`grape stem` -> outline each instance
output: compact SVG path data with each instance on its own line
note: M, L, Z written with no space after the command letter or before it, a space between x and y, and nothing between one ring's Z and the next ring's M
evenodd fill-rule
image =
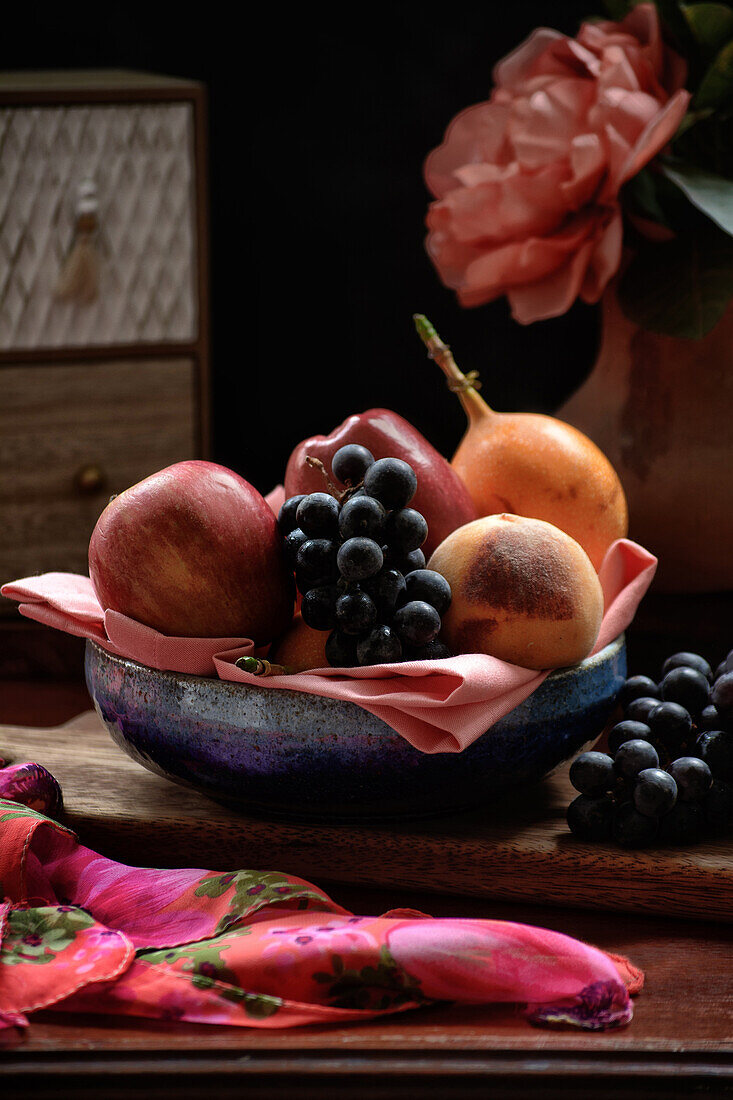
M319 471L324 479L328 488L329 493L337 499L339 503L343 503L348 500L364 482L360 481L355 485L347 484L347 488L341 490L336 487L331 480L324 464L320 459L307 455L304 462L311 468Z
M421 314L414 314L413 318L417 332L428 351L428 356L436 362L446 376L448 388L457 395L470 421L483 419L494 414L478 392L481 386L477 371L471 371L465 374L458 368L449 346L444 343L427 317Z
M306 455L305 460L306 465L313 469L318 470L324 479L328 488L330 494L340 501L343 492L337 488L331 480L324 464L320 459Z

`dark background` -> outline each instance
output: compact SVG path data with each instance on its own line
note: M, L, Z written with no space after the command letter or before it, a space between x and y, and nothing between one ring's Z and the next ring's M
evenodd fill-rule
M243 474L264 492L281 477L289 452L304 436L330 432L349 414L378 406L393 407L449 456L460 439L466 420L413 331L412 313L425 312L452 347L460 366L481 371L484 397L497 409L553 411L588 372L597 344L597 310L577 304L565 317L524 327L512 322L505 301L464 311L440 282L424 251L424 217L429 198L420 173L423 161L457 111L489 96L492 65L542 23L573 34L584 16L602 7L586 0L558 3L517 0L511 4L447 4L433 10L425 3L342 5L330 12L310 5L180 6L109 2L103 6L38 4L3 14L4 69L125 67L196 79L206 84L209 96L213 357L213 457Z

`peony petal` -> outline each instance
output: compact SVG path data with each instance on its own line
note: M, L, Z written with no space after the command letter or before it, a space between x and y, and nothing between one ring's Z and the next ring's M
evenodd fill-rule
M529 98L521 97L516 100L507 122L507 134L516 157L523 166L530 169L543 166L567 157L573 139L579 131L587 129L586 118L594 97L594 87L586 82L575 79L558 82L552 88L536 91Z
M472 188L485 183L502 183L517 177L519 173L519 165L514 161L506 165L499 165L490 163L470 164L455 169L453 174L463 187Z
M454 169L473 163L501 163L503 159L502 151L506 141L505 133L508 108L496 103L484 102L469 107L457 115L448 127L443 142L427 157L424 167L424 177L428 187L436 198L441 198L459 185L454 175Z
M618 46L612 46L604 50L599 78L599 88L622 89L629 92L642 92L642 82L634 67L628 54ZM654 99L654 106L658 109L658 101Z
M673 137L685 114L690 100L690 93L681 89L671 98L663 109L652 118L638 138L620 173L621 184L635 175L655 156L664 148Z
M560 231L550 236L519 241L488 250L468 265L463 282L457 290L462 305L473 305L482 304L512 289L547 279L566 264L570 256L584 245L593 228L593 216L582 214L574 218Z
M541 27L534 30L527 39L495 65L492 76L494 83L500 88L515 89L532 76L536 64L553 44L564 40L564 36L553 29Z
M522 324L528 324L562 315L568 310L579 294L592 253L593 243L588 241L544 279L535 283L530 283L512 288L507 294L512 310L512 317Z
M431 224L444 226L446 232L459 244L485 244L532 236L542 236L555 231L565 218L566 210L560 186L569 173L565 164L554 164L537 174L512 173L507 180L455 191L433 206Z
M611 125L629 146L633 147L645 129L660 114L660 106L657 100L642 91L630 92L618 87L611 87L600 91L598 102L593 115L605 125Z
M610 280L617 272L621 263L623 232L623 220L619 207L613 213L608 224L596 241L586 272L580 294L581 299L590 305L599 301Z
M600 138L595 134L582 134L572 140L570 162L572 173L571 178L560 184L560 191L566 208L574 211L590 201L596 193L606 171L605 152Z

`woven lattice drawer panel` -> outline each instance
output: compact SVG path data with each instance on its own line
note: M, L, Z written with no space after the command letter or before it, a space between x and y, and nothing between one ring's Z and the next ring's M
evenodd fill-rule
M192 104L185 102L145 104L36 106L0 108L0 351L112 345L191 342L197 339L195 184ZM62 267L74 240L78 188L84 180L92 180L98 197L98 226L95 243L98 255L99 287L95 300L86 303L59 300L55 293Z

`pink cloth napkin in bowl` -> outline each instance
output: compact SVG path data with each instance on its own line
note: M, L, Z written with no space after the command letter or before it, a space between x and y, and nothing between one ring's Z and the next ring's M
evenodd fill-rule
M99 606L89 578L77 574L49 573L5 584L2 595L19 601L22 614L56 628L91 639L110 652L154 668L210 676L276 690L289 689L353 702L386 722L418 750L429 752L460 752L532 693L548 674L512 665L482 654L468 654L436 661L415 661L350 669L324 668L296 674L262 678L239 670L235 663L239 656L255 652L252 641L244 638L195 639L167 637L119 613ZM624 538L610 546L599 575L605 598L605 613L593 652L598 652L628 627L654 575L657 560L640 546Z

